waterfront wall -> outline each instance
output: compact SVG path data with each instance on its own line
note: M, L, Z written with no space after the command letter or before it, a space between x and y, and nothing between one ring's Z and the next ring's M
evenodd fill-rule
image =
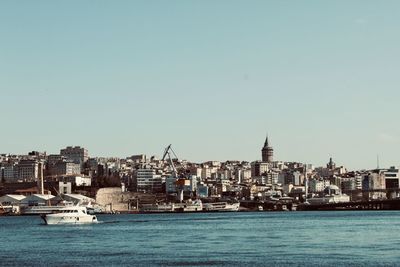
M96 196L96 202L101 205L105 207L107 211L112 211L110 210L119 211L127 211L129 208L129 199L133 198L133 193L131 192L122 192L120 187L113 187L111 188L102 188L97 191Z

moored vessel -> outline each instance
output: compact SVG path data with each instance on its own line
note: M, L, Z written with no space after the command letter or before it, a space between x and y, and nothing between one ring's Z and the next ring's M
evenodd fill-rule
M158 203L154 204L143 204L140 209L140 212L145 213L163 213L174 212L175 210L175 208L174 203Z
M239 211L240 204L239 202L235 203L221 202L214 202L212 203L204 203L203 206L203 211Z
M240 204L239 202L235 203L221 202L215 202L213 203L204 203L203 206L203 211L225 211L238 211L240 206Z
M182 212L199 212L203 211L203 206L201 200L188 200L188 201L180 203L165 203L147 204L143 204L139 209L141 213L161 213Z

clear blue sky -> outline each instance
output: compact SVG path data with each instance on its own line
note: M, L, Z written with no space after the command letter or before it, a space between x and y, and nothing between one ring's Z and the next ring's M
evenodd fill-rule
M253 161L261 158L260 150L268 131L277 160L297 161L322 165L332 156L337 164L353 169L375 167L378 153L383 167L400 164L400 130L399 118L400 80L400 1L265 1L160 1L0 1L0 90L1 120L0 153L24 153L35 150L58 153L60 148L70 145L80 145L88 148L91 156L127 156L140 153L160 156L165 146L172 143L179 157L194 161L239 159Z

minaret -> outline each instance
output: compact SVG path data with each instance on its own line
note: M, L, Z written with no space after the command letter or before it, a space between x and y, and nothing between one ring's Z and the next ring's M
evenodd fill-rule
M273 148L269 146L268 135L267 136L264 145L264 146L261 151L262 153L262 160L263 162L267 162L269 163L273 162Z

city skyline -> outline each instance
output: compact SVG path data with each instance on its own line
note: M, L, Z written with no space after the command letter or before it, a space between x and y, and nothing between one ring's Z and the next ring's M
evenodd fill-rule
M324 167L329 157L351 170L376 168L378 154L381 167L398 166L400 162L398 154L400 125L396 124L400 93L397 88L400 80L396 70L400 68L399 52L400 38L397 33L400 21L397 15L400 5L397 1L354 1L323 3L317 1L297 2L233 1L186 3L178 1L141 3L125 1L114 4L105 1L56 3L48 0L23 3L5 2L0 4L0 30L2 34L0 45L0 83L3 134L0 140L0 153L22 154L34 150L56 153L63 147L74 144L86 147L91 155L126 157L133 154L160 155L167 145L172 144L180 158L198 162L210 160L256 160L261 158L260 150L268 130L275 160L302 162Z
M317 165L311 162L304 162L293 160L295 161L288 160L274 159L274 149L269 142L269 136L267 135L265 142L261 149L259 158L250 160L242 159L210 159L206 159L199 161L194 161L188 158L181 157L176 154L173 155L178 157L177 159L199 164L216 161L221 162L238 161L249 162L247 163L256 162L267 162L271 163L275 162L298 163L304 164L311 165L315 168L322 167L324 168L326 166L326 162L320 165ZM86 150L87 156L89 158L113 158L126 159L134 156L143 155L149 158L155 157L157 159L162 159L162 154L164 153L165 155L165 148L163 153L161 154L132 153L129 155L118 156L112 155L91 155L85 146L80 146L72 145L68 145L63 148L61 148L56 152L52 152L40 150L31 150L27 152L19 153L0 153L0 154L23 156L27 156L30 154L38 152L39 153L45 153L47 156L52 155L58 155L63 153L62 151L66 149L73 148L82 149ZM350 169L344 164L338 164L338 166L344 167L349 171L368 170L389 168L389 166L381 166L380 161L379 155L377 155L375 168L370 168ZM329 155L329 160L328 165L337 164L333 163L333 159L331 155ZM396 166L390 166L391 168Z

